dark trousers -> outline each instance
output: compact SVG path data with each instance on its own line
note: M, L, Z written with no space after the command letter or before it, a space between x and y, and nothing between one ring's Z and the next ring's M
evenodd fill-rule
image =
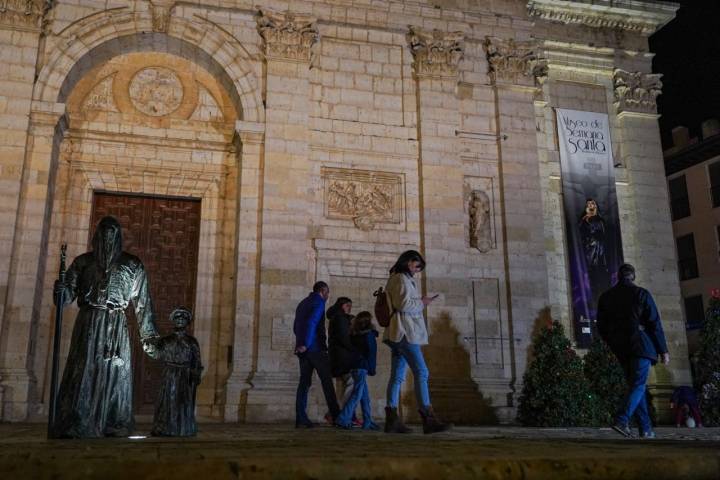
M328 353L324 351L318 352L306 352L302 354L298 354L300 374L300 378L296 396L296 423L305 423L310 421L306 413L308 394L312 381L312 377L313 371L316 371L320 379L323 391L328 408L331 415L334 419L338 417L340 411L336 397L331 371Z

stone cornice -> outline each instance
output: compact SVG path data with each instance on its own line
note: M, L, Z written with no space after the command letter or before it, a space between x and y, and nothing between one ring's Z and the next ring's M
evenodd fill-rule
M579 0L575 1L559 0L528 0L527 9L530 16L543 20L560 22L566 24L579 24L591 27L626 30L648 36L673 19L679 6L669 2L653 2L633 0Z
M656 99L662 92L662 84L660 80L662 75L658 74L648 74L640 72L630 72L620 69L615 69L613 75L613 80L615 99L615 105L618 114L625 112L648 114L655 114L656 110Z
M538 56L538 44L532 41L526 42L517 42L512 39L501 39L493 37L486 37L484 44L488 62L488 74L492 84L505 83L523 85L533 82L535 86L541 86L547 78L548 68L546 60Z
M415 26L409 26L407 38L414 60L413 67L417 76L424 76L453 77L457 75L459 63L463 56L464 50L464 37L462 32L446 32L438 30L428 31Z
M19 30L29 30L38 31L42 29L45 15L54 6L54 0L0 0L0 24Z
M288 60L311 62L313 55L313 46L319 41L319 33L317 25L317 19L307 15L295 14L291 12L278 12L265 8L258 7L258 13L256 17L258 30L265 43L265 52L266 58L276 58Z

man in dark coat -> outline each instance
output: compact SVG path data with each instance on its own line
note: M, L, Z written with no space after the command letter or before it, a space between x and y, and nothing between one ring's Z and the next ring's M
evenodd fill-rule
M655 366L659 357L664 365L669 364L670 359L658 310L650 293L646 290L634 284L635 270L631 264L623 264L618 271L619 281L615 286L602 294L599 300L597 324L600 335L609 346L618 359L624 370L628 385L628 391L620 411L612 428L626 437L632 437L628 422L634 414L638 419L641 438L654 438L646 401L646 384L651 364Z
M306 412L308 393L311 385L313 371L317 371L330 414L334 421L340 410L337 401L333 384L328 353L324 319L325 315L325 304L329 294L329 288L326 282L316 282L311 293L297 305L293 330L296 337L296 345L295 352L299 359L300 377L296 395L296 428L310 428L314 425L309 419Z

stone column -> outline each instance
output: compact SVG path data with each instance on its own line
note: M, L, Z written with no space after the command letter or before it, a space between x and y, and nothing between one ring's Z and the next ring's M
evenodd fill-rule
M637 283L650 291L655 299L661 315L671 357L670 367L659 366L653 369L650 381L650 389L655 395L658 412L662 418L669 418L668 400L674 385L690 384L691 380L684 322L681 306L682 297L678 277L674 237L670 215L666 181L656 109L656 98L661 92L660 75L616 69L613 76L615 103L620 134L619 147L621 165L618 170L619 175L626 174L627 185L618 187L619 204L621 213L624 259L635 266L637 271Z
M9 282L5 302L5 314L0 342L0 384L4 392L2 418L8 420L22 420L27 417L35 381L31 368L32 356L35 349L37 318L43 295L52 293L40 291L38 278L44 278L45 262L47 254L47 238L57 162L64 131L68 126L64 115L65 105L37 101L32 103L18 205L18 215L10 264Z
M298 369L297 360L293 354L294 340L292 328L296 304L310 291L314 278L308 267L308 258L312 255L311 234L314 197L310 180L312 173L309 158L310 71L313 49L319 37L315 19L302 15L275 12L263 9L257 16L258 29L265 45L266 127L262 193L260 197L262 214L260 246L259 312L254 357L254 371L250 380L253 387L247 394L246 419L253 421L274 421L294 419L294 392L297 385Z
M246 392L252 386L247 382L255 365L255 347L257 336L258 303L256 293L258 289L258 270L260 254L258 229L262 219L263 146L265 127L263 123L236 121L236 129L235 142L238 154L239 172L237 185L238 215L236 238L237 260L235 278L235 322L231 373L227 381L224 417L225 421L245 420L245 412L244 408Z
M539 321L546 321L549 307L547 269L544 242L544 223L534 105L537 78L545 76L545 68L536 55L536 45L532 42L520 42L488 37L484 44L487 55L490 82L493 87L495 97L499 179L504 246L505 280L504 290L506 295L513 383L516 397L520 394L522 376L526 367L528 346L534 325Z
M0 143L3 153L0 159L0 339L7 320L6 300L8 293L10 266L15 235L26 146L28 142L27 133L37 54L45 14L47 10L46 2L39 0L26 1L22 0L10 0L3 3L0 13L0 61L3 66L0 70ZM0 372L0 407L3 403L2 375ZM7 352L0 348L0 363ZM0 419L5 418L0 408Z

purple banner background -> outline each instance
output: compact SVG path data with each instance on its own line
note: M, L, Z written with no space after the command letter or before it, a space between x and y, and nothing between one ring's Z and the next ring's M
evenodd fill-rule
M579 347L587 348L592 340L596 318L597 301L601 293L615 284L616 273L623 260L620 226L614 175L614 167L607 114L557 109L556 113L561 163L563 198L568 259L571 287L571 305L575 339Z

